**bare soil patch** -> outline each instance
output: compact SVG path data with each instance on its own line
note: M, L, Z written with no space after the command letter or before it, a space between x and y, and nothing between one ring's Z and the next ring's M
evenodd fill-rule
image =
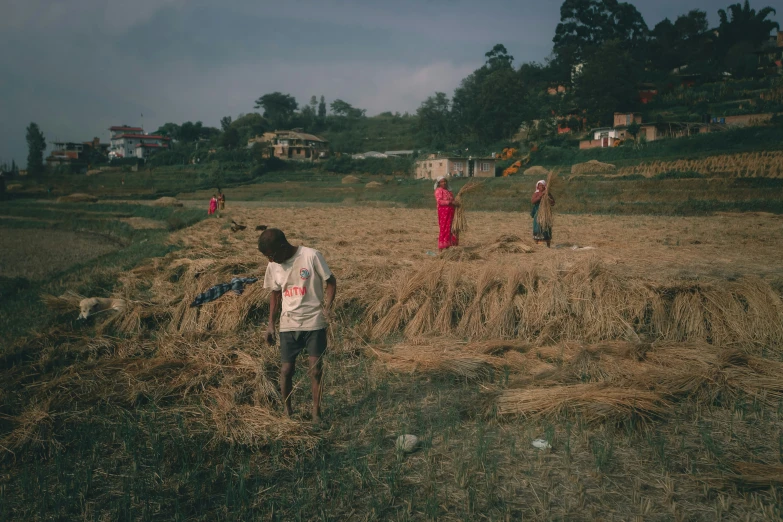
M55 230L7 228L0 228L0 276L11 277L22 277L30 279L39 279L68 268L73 265L87 261L116 250L117 246L109 241L96 236L67 231Z

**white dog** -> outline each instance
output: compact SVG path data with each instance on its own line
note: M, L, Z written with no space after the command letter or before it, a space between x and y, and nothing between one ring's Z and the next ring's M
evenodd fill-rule
M86 319L91 316L98 313L110 310L114 310L118 312L123 312L126 308L126 303L123 299L107 298L87 298L80 301L80 313L78 319L81 320Z

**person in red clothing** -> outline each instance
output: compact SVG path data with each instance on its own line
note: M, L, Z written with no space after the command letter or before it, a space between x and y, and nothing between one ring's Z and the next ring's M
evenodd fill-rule
M438 247L441 251L452 246L458 246L459 239L458 236L452 233L452 225L455 213L455 210L458 205L455 201L454 195L449 188L447 179L442 176L436 180L435 189L435 197L438 209L439 236L438 241Z
M542 241L546 242L547 247L551 247L552 231L551 227L546 229L542 228L539 223L537 217L541 201L546 191L546 180L539 180L536 185L536 190L533 195L531 200L533 206L531 212L531 216L533 219L533 239L539 245ZM548 196L550 204L554 207L555 201L551 193Z
M218 201L216 195L213 194L209 204L208 215L212 215L216 213L218 206Z

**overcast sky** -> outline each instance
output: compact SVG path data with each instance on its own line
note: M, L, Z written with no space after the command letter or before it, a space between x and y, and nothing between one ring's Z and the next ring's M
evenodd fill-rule
M559 18L560 0L364 0L299 0L293 1L237 0L0 0L0 160L26 163L25 129L31 120L38 123L48 140L88 141L95 135L107 142L109 125L142 125L150 132L165 122L203 121L205 125L218 126L221 116L252 112L255 98L275 90L294 95L301 104L322 93L329 102L338 97L374 115L384 111L413 112L426 97L439 90L451 94L462 78L484 63L484 52L502 42L517 61L544 61L551 51L551 40ZM717 24L717 10L731 3L712 0L657 0L635 3L650 27L666 17L673 18L695 8L706 10L711 24ZM783 0L750 3L756 10L769 4L783 14Z

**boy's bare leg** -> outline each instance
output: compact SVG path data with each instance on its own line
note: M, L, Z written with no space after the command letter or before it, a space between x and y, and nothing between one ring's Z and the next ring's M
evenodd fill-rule
M313 398L312 415L312 420L316 423L320 422L321 418L321 403L322 381L322 362L321 357L309 356L311 385Z
M292 381L295 370L295 363L287 363L283 362L281 367L280 376L280 384L285 414L291 417L292 413L291 402Z

